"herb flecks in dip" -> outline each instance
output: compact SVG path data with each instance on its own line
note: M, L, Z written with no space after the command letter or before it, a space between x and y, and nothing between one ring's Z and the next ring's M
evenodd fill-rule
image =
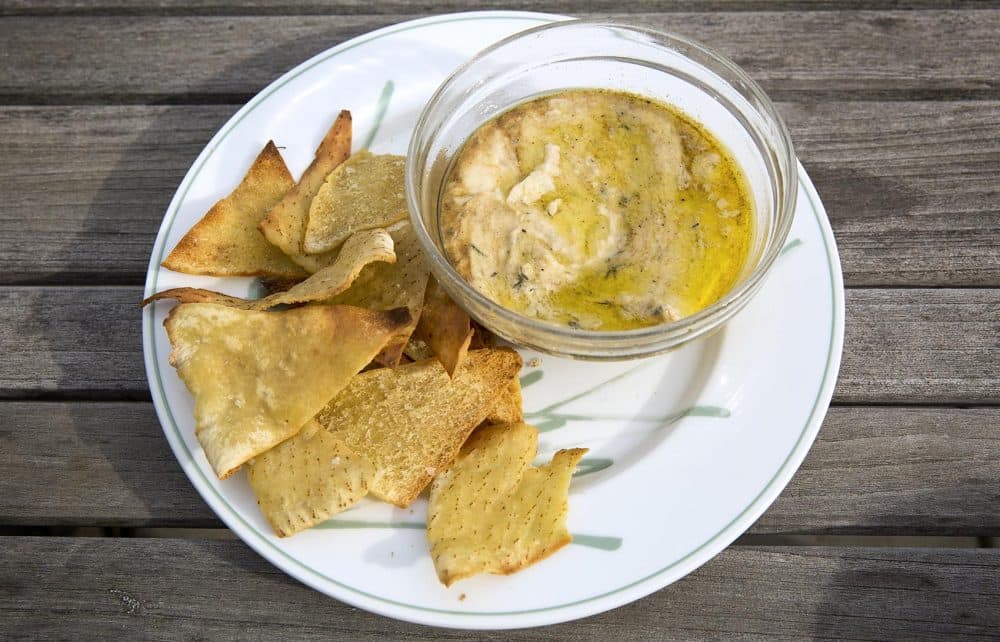
M715 302L731 287L743 268L751 239L752 207L742 172L728 151L699 125L668 106L633 95L599 90L572 90L523 103L480 128L460 152L447 178L441 212L446 253L463 277L486 296L505 307L537 318L584 329L619 330L654 325L687 316Z

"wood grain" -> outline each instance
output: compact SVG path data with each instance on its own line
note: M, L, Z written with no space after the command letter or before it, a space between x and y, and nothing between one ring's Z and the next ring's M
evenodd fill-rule
M857 535L990 535L1000 532L1000 441L1000 408L836 407L831 408L815 443L788 486L749 532Z
M0 343L4 350L4 359L0 360L0 398L14 396L28 398L55 392L80 398L149 399L141 351L141 313L137 305L142 297L140 288L91 287L87 288L12 288L0 288Z
M297 63L344 40L405 19L403 15L317 15L313 16L189 17L11 17L0 19L4 64L0 69L0 95L7 103L199 101L228 99L241 102ZM847 95L857 98L998 97L1000 80L994 71L1000 45L995 35L1000 28L1000 11L977 11L791 12L645 13L620 16L636 23L675 31L713 45L746 69L775 98L810 96L828 98Z
M995 429L1000 423L1000 409L833 407L804 464L772 507L761 518L749 533L903 535L991 535L1000 532L1000 437ZM169 448L150 403L0 402L0 463L5 475L5 492L0 495L0 524L52 526L218 527L222 525L192 487Z
M326 0L51 0L0 0L0 349L0 468L4 474L0 522L10 532L33 532L32 526L222 527L188 481L166 443L150 402L142 361L138 299L155 233L172 193L207 140L243 102L299 61L355 35L422 15L479 8L614 12L627 21L681 32L719 47L763 83L788 121L799 153L830 213L848 283L846 348L834 402L813 449L784 492L748 533L755 535L997 536L1000 528L1000 198L1000 40L1000 6L988 0L738 0L532 1ZM614 611L555 627L496 633L434 629L377 617L321 595L291 579L238 541L0 536L0 639L401 639L667 639L744 638L996 639L1000 631L1000 553L995 549L898 549L734 546L675 585ZM596 550L593 569L612 558Z
M1000 396L1000 371L995 367L1000 357L1000 289L899 289L889 290L857 289L848 291L845 349L834 401L850 403L938 403L995 404ZM0 345L4 345L4 359L0 360L0 398L28 398L41 396L65 398L140 399L149 398L141 351L140 288L134 287L0 287Z
M237 110L234 106L209 107L116 107L0 108L0 139L5 140L6 152L0 156L0 173L5 185L5 198L0 201L0 281L7 283L103 284L142 283L157 231L173 193L198 154L218 128ZM227 189L220 186L219 199Z
M835 401L859 403L867 402L910 403L997 403L1000 399L1000 370L996 367L1000 358L1000 290L887 290L853 289L846 294L847 314L844 355L835 395Z
M1000 286L1000 181L1000 102L863 102L779 103L792 131L797 151L826 205L840 248L846 283L852 286ZM156 231L170 199L194 158L237 107L213 106L0 107L0 139L6 143L0 166L6 196L0 200L0 284L142 284Z
M791 130L796 152L815 184L832 222L848 286L1000 286L1000 180L1000 103L986 102L948 103L934 102L907 103L786 103L778 105Z
M287 577L240 542L166 539L7 538L0 539L6 554L0 558L0 635L6 637L96 639L209 639L234 637L244 639L434 639L535 640L547 639L618 640L733 638L773 639L778 638L991 638L1000 628L1000 550L731 547L686 578L630 605L571 623L519 631L485 632L447 630L413 625L366 613L324 596ZM462 584L453 588L457 603Z
M172 453L150 403L94 403L0 402L0 462L5 472L5 492L0 495L0 524L47 526L155 526L222 527L221 523L200 497L183 472Z
M35 0L3 0L0 4L0 15L27 15L38 16L61 15L284 15L381 13L426 15L430 14L474 10L529 10L558 13L574 13L585 7L587 11L626 11L631 13L691 11L763 11L791 10L906 9L971 9L996 7L990 0L847 0L633 0L627 4L616 0L587 0L586 4L573 0L552 0L545 2L530 0L489 0L474 2L466 0L391 0L374 3L361 0L309 0L298 2L287 0L151 0L104 0L83 3L78 0L49 0L42 4Z

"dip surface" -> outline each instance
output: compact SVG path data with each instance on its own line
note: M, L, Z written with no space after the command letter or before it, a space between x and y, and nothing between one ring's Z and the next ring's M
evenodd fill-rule
M745 176L728 151L700 125L667 105L630 94L601 90L571 90L538 98L519 105L478 129L459 153L447 177L441 205L441 222L446 254L462 276L481 293L506 308L549 322L592 330L623 330L659 324L687 316L719 300L729 289L743 270L752 237L753 213Z

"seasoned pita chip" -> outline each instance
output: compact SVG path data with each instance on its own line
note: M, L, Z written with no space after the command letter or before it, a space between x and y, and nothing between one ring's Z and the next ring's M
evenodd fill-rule
M568 489L576 464L588 449L559 450L550 463L537 468L530 465L537 452L538 433L534 427L521 423L488 426L476 431L464 446L456 462L435 479L431 486L428 510L427 533L433 560L440 581L448 586L461 579L482 573L512 574L548 556L573 540L565 525L568 509Z
M456 369L468 351L473 333L470 317L462 308L457 305L438 283L436 279L431 276L426 289L423 308L414 335L424 341L431 349L451 376L455 374Z
M488 424L499 424L518 423L523 421L523 409L522 392L519 377L514 377L504 391L497 395L496 403L493 409L485 419L483 423Z
M378 310L406 307L410 310L412 323L397 334L376 358L380 364L390 367L398 365L403 351L419 320L429 275L429 267L412 225L406 220L388 228L394 240L394 247L397 259L395 264L376 263L366 267L348 290L330 300L333 303L344 304Z
M335 436L322 428L317 422L310 420L298 434L253 459L248 465L248 479L261 511L278 536L287 537L321 522L353 505L366 495L374 473L374 468L368 460L354 452Z
M242 299L221 293L199 288L182 287L169 289L152 295L141 302L139 307L143 307L154 301L171 299L183 304L204 303L216 304L238 309L247 310L254 310L258 301Z
M320 270L304 281L284 292L271 295L258 302L258 309L265 309L281 304L301 303L328 299L347 290L359 276L366 266L376 263L387 265L395 263L394 242L389 233L385 229L364 230L353 235L343 244L333 264Z
M333 262L336 256L333 252L320 255L307 255L302 246L308 218L310 204L329 174L350 156L352 127L350 111L343 110L338 116L317 149L314 159L299 180L271 210L260 224L260 228L267 240L277 247L293 261L310 273L314 273Z
M394 155L374 155L365 149L348 159L329 174L311 202L303 244L304 251L312 255L337 249L351 234L358 231L386 227L408 217L404 181L405 157Z
M337 259L331 266L324 268L300 283L283 292L279 292L257 300L246 300L199 288L175 288L152 295L139 304L144 306L153 301L163 299L174 299L182 303L208 302L246 310L266 310L282 304L295 304L328 299L346 290L357 277L366 265L378 261L391 263L395 261L392 237L384 230L367 230L354 235L343 245Z
M257 157L247 174L233 192L215 204L185 235L162 264L166 268L182 273L221 276L261 276L290 278L304 275L305 271L267 241L257 228L263 218L293 186L294 182L276 146L270 140Z
M317 415L317 420L354 450L365 456L375 465L377 474L369 492L376 497L401 507L409 506L435 475L452 462L471 431L489 414L495 404L495 395L517 376L521 366L520 356L512 350L499 349L471 352L454 379L450 379L438 361L430 360L402 365L395 369L381 368L361 373Z
M406 310L379 312L344 306L310 306L279 312L247 311L211 303L193 303L176 306L164 322L172 348L170 360L194 398L195 433L219 479L227 478L248 460L292 436L359 372L410 317Z

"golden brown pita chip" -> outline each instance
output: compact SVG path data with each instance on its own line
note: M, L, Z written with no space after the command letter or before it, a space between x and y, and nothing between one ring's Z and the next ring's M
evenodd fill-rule
M374 468L368 460L354 452L335 436L322 428L317 422L310 420L299 433L253 459L248 465L248 479L262 513L280 537L286 537L321 522L353 505L367 494L369 485L374 474Z
M314 159L304 172L299 181L270 211L260 224L260 230L269 241L276 246L293 261L310 273L314 273L330 264L336 258L336 253L327 253L320 255L309 255L305 253L302 245L307 223L310 204L329 174L350 156L351 142L351 116L349 111L343 110L338 116L317 149Z
M229 476L248 460L292 436L360 371L400 327L410 322L407 310L379 312L344 306L309 306L278 312L248 311L211 303L193 303L176 306L164 322L172 346L170 360L194 398L195 431L208 459L220 480Z
M153 301L163 299L174 299L182 303L208 302L248 310L267 310L278 305L303 303L328 299L346 290L357 277L366 265L378 261L390 263L395 261L392 237L384 230L367 230L353 235L342 247L335 262L284 292L279 292L257 300L246 300L199 288L177 288L164 291L148 297L139 305L144 306Z
M182 273L221 276L253 276L294 277L305 274L303 270L267 241L257 228L263 218L293 186L294 182L276 146L270 140L257 157L246 175L232 193L215 204L184 236L162 264L166 268Z
M404 307L410 309L412 324L402 329L375 359L384 366L394 367L398 364L403 351L419 320L429 275L429 267L412 225L406 220L388 228L394 240L394 247L397 258L395 264L375 263L364 268L359 276L345 292L331 299L332 303L353 305L370 309L382 310Z
M438 283L436 279L431 276L426 289L423 308L414 335L424 341L431 349L444 366L449 375L453 376L469 348L473 333L470 317L462 308L457 305Z
M183 287L169 289L152 295L141 302L139 307L143 307L154 301L171 299L183 304L198 303L210 303L245 310L253 310L258 302L254 300L248 300L200 288Z
M380 263L387 265L395 263L394 242L389 233L383 229L361 231L351 236L341 247L336 259L331 265L320 270L304 281L284 292L271 295L262 300L257 309L269 308L281 304L301 303L329 299L347 290L359 276L365 267L371 264Z
M427 533L433 560L440 581L448 586L461 579L482 573L511 574L548 556L573 540L565 525L568 509L568 489L575 466L588 449L559 450L549 464L537 468L530 465L537 452L538 432L524 423L489 426L476 431L464 446L454 464L435 479L431 486L428 510Z
M311 202L303 244L304 251L312 255L334 250L352 234L362 230L386 227L408 217L404 181L405 157L394 155L374 155L365 149L348 159L329 174Z
M519 377L514 377L504 391L498 394L495 406L484 420L484 424L503 424L518 423L523 421L523 409L522 392Z
M431 360L402 365L395 369L381 368L361 373L317 415L317 420L356 451L367 457L375 466L378 474L370 489L371 495L405 508L417 497L435 475L452 461L471 431L487 416L494 405L496 392L505 389L521 368L521 358L516 352L506 349L471 352L454 379L450 379L439 362Z

